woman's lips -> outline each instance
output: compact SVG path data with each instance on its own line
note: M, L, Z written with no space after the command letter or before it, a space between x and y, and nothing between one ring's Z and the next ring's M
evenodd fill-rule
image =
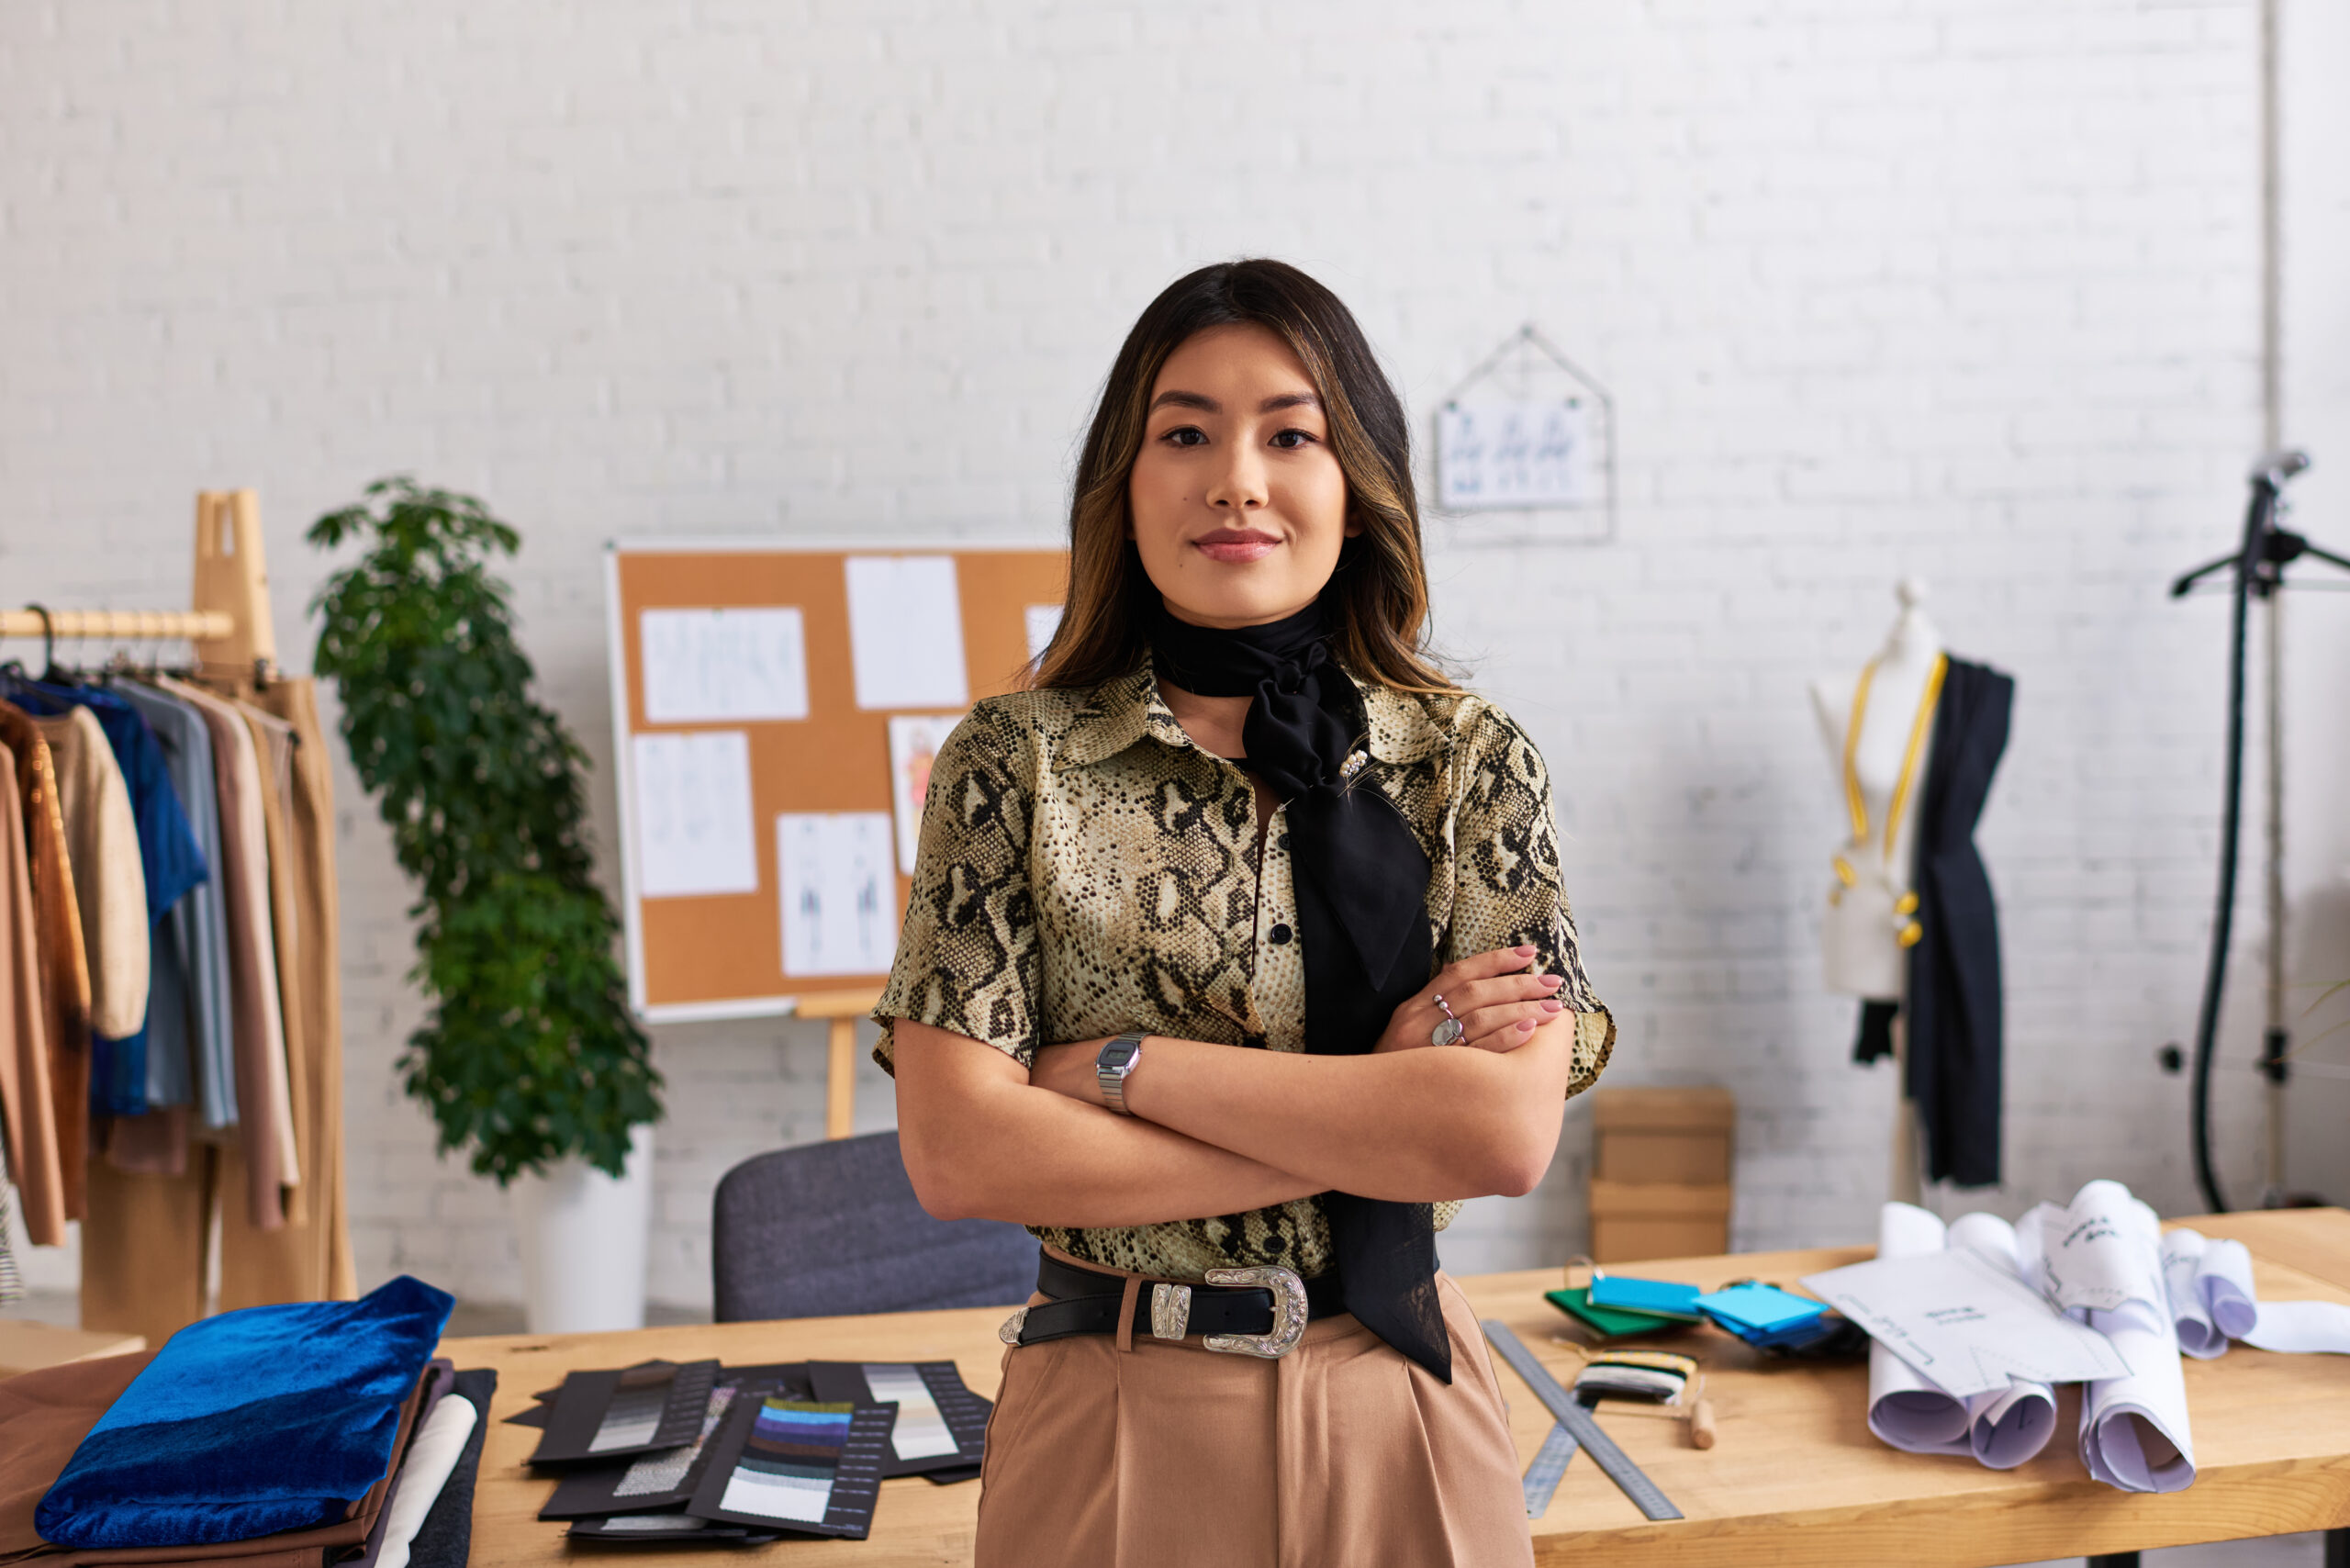
M1259 560L1271 553L1280 543L1275 536L1261 532L1238 530L1218 530L1203 535L1194 541L1195 547L1214 561L1229 564L1243 564Z

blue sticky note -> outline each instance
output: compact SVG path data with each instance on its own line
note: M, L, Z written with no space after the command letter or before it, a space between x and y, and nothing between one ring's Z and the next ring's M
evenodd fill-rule
M1828 1309L1820 1303L1766 1284L1746 1283L1696 1297L1693 1306L1742 1337L1752 1335L1771 1336L1819 1316Z
M1594 1279L1589 1298L1595 1305L1679 1317L1692 1322L1699 1319L1699 1287L1688 1284L1605 1274Z

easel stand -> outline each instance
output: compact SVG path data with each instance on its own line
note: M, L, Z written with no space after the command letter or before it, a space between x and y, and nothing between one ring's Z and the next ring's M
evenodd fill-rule
M853 1133L856 1066L856 1022L868 1014L880 999L878 990L815 994L800 997L794 1016L829 1020L825 1137L834 1140L847 1138Z

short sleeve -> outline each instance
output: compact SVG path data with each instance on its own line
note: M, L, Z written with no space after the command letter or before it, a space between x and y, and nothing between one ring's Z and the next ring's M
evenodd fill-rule
M1607 1063L1615 1039L1615 1023L1585 971L1561 879L1552 794L1546 765L1531 740L1501 710L1482 703L1456 751L1458 773L1454 830L1455 881L1452 916L1442 957L1444 963L1505 946L1532 944L1540 970L1563 977L1560 998L1576 1015L1575 1062L1567 1092L1572 1095L1590 1087Z
M988 1043L1029 1067L1036 1048L1040 961L1028 853L1035 795L1015 763L1024 748L1019 726L1011 717L982 704L942 745L931 771L909 903L890 977L871 1015L884 1026L874 1058L894 1075L893 1023L906 1018Z

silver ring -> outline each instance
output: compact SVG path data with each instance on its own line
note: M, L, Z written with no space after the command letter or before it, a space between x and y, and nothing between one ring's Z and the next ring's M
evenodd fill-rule
M1437 1047L1448 1047L1458 1043L1463 1036L1465 1030L1441 994L1438 992L1432 999L1445 1015L1444 1020L1435 1026L1430 1036L1431 1045Z

